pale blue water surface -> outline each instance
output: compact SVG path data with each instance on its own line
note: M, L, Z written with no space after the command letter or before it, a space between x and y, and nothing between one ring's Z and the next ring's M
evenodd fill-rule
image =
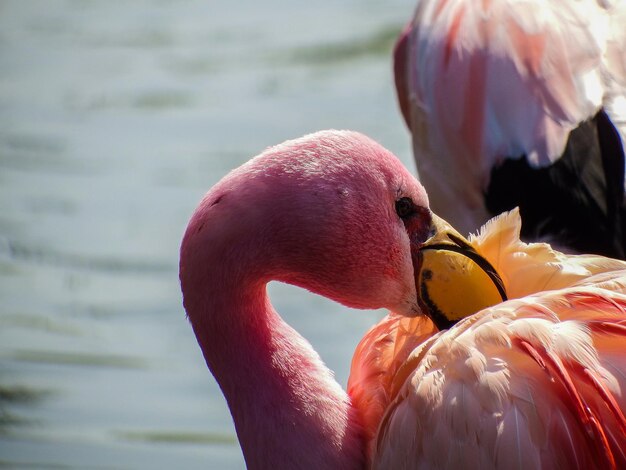
M365 132L397 154L411 169L409 139L396 106L391 70L392 41L413 10L413 1L329 0L318 2L159 0L2 0L0 12L0 468L188 468L236 469L245 467L225 400L205 365L181 305L177 268L179 242L187 221L203 193L225 173L272 144L323 128L347 128ZM273 284L270 290L278 311L313 344L345 386L352 352L360 337L383 313L350 310L296 288Z

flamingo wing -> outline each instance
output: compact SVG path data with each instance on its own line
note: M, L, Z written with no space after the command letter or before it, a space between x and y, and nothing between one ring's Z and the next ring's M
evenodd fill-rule
M446 331L438 333L428 320L389 316L367 334L356 351L348 391L358 409L369 408L364 420L370 436L369 450L373 468L623 468L626 464L626 348L626 263L597 256L567 256L543 244L527 244L519 241L520 215L513 211L494 220L471 240L473 246L501 272L510 300L479 312Z
M415 461L432 468L623 468L626 464L626 395L626 357L623 350L626 339L626 296L594 285L574 287L505 303L496 308L487 309L461 325L441 334L435 341L415 350L406 362L415 366L399 388L381 422L374 449L374 463L380 468L414 468ZM622 288L626 272L620 272Z

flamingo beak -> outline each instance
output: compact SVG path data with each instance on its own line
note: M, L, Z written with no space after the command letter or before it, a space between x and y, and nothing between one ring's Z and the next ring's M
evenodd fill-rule
M449 328L462 319L488 307L507 300L505 289L501 278L492 265L473 248L470 243L444 220L432 214L430 237L424 243L412 247L412 255L415 274L415 280L419 306L433 321L440 330Z

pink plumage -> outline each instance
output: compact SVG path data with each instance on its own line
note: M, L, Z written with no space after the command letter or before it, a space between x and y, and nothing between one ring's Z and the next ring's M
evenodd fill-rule
M371 423L369 450L375 468L620 468L626 465L626 422L624 418L626 378L626 263L596 256L568 256L554 251L546 244L526 244L519 241L520 222L515 212L491 222L471 244L501 272L511 300L482 311L446 331L437 334L427 319L389 316L365 335L355 354L348 390L358 408L365 408L366 423Z
M626 379L626 263L596 256L568 256L554 251L546 244L526 244L519 241L520 222L516 212L492 221L471 244L501 272L511 300L482 311L446 331L436 334L427 322L393 316L388 317L365 336L355 355L348 389L356 404L375 411L370 420L379 424L370 441L369 451L375 468L623 468L626 464L626 422L624 418ZM415 338L420 342L414 348L395 347Z

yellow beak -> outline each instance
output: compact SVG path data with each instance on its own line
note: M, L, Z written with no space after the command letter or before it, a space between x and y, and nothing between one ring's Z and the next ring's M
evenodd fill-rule
M432 236L413 252L416 287L420 306L440 330L448 328L460 320L481 310L506 300L506 292L501 278L491 264L474 250L466 239L442 219L433 214L431 229Z

